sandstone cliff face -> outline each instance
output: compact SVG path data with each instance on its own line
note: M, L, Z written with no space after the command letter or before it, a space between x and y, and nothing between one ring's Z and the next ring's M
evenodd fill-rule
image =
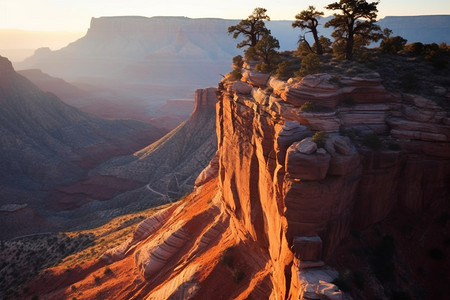
M195 191L183 201L175 204L168 210L143 222L130 241L106 253L99 262L119 271L133 266L132 280L122 281L115 289L120 297L191 299L208 299L218 297L230 299L347 299L345 295L331 282L338 274L325 264L341 241L353 229L366 228L386 218L395 209L416 212L448 198L448 184L450 177L449 144L449 119L441 109L426 99L411 95L393 95L384 90L376 73L354 78L341 78L341 85L335 84L329 75L306 76L302 81L292 80L284 82L256 72L248 65L241 82L232 82L226 78L219 84L216 125L218 144L218 153L197 180ZM307 113L300 110L300 105L307 100L321 103L329 111L317 113ZM376 133L381 139L378 151L367 147L365 139ZM320 148L311 136L318 131L325 131L329 137ZM353 99L354 106L342 105L349 96ZM80 289L90 291L89 283L81 282ZM65 290L64 296L72 296L71 291Z
M268 247L271 258L283 267L279 260L285 241L300 261L300 269L310 266L317 266L330 255L342 239L348 235L350 228L363 229L385 219L397 205L402 211L418 212L449 197L448 184L450 177L450 143L449 120L446 112L431 101L417 96L390 94L384 89L377 74L366 74L357 78L342 78L339 85L332 83L330 75L307 76L300 81L290 79L286 83L256 72L247 64L243 79L248 85L239 84L223 82L223 97L218 109L219 122L218 127L220 162L219 178L225 202L233 212L245 225L254 240L258 241L262 247ZM379 134L385 144L378 150L372 150L364 146L359 138L370 134ZM318 130L328 132L329 138L324 147L319 149L309 140L303 138ZM328 112L314 113L303 112L298 108L307 101L312 101L328 108ZM310 292L310 286L301 281L303 297ZM274 276L274 286L284 286L283 280ZM349 107L342 104L349 98L356 104ZM389 150L390 143L398 143L400 149ZM296 278L294 273L291 283L296 284ZM266 92L266 87L270 87L274 92Z

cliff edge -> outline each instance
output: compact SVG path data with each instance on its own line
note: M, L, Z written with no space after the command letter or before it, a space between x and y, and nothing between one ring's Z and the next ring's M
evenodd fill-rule
M353 230L364 230L383 220L395 211L417 215L436 205L448 210L450 167L450 121L446 113L430 100L412 95L393 94L385 91L377 73L363 74L358 77L341 77L338 82L327 74L307 76L301 80L291 79L286 82L255 71L250 64L245 64L241 81L233 81L227 76L219 83L216 124L218 148L216 156L198 178L193 192L183 200L141 223L130 240L104 254L95 264L78 271L101 276L101 268L107 265L117 277L102 277L103 284L93 288L89 278L69 281L67 287L76 282L77 290L59 289L58 297L73 297L81 290L86 297L98 295L120 298L173 299L350 299L334 283L339 274L327 265L341 242ZM319 104L324 109L318 112L307 112L301 108L307 101ZM56 277L62 274L65 270L55 270Z

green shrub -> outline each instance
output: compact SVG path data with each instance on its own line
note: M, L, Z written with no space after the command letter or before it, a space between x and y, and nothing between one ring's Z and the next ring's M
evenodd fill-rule
M237 66L238 68L242 68L243 66L244 60L243 62L243 57L240 55L236 55L238 56L233 57L233 64Z
M340 76L336 75L332 75L330 79L329 80L330 83L336 84L340 87L344 86L343 85L340 79Z
M301 41L303 42L300 42L298 47L296 51L295 52L296 55L302 57L300 56L306 55L312 53L312 49L309 46L305 41Z
M316 143L318 148L324 148L326 142L329 137L327 133L323 131L318 131L313 135L312 139L314 143L315 142Z
M319 73L321 68L321 62L319 56L313 53L311 53L307 55L302 59L301 66L300 70L295 73L296 78L297 77L302 77L311 74Z
M325 110L325 108L323 107L318 103L314 101L306 101L300 108L301 111L306 112L321 112Z
M387 53L394 54L404 49L404 48L406 44L407 40L399 36L393 36L395 37L390 37L385 39L380 43L380 47L383 52Z
M256 71L264 73L272 73L273 70L274 72L274 67L270 65L265 62L263 62L261 63L256 65L255 68Z
M246 60L255 60L259 59L257 53L255 49L255 47L249 47L244 51L244 55Z
M382 146L381 140L380 140L376 134L366 134L363 139L363 145L370 148L375 150L379 150Z
M282 62L278 64L276 71L276 77L281 80L286 80L290 78L291 77L291 73L289 69L289 65L288 61L282 61Z
M413 43L412 43L405 46L405 51L408 53L415 55L420 55L424 53L424 47L423 43L417 42Z
M233 81L237 81L241 79L242 77L242 73L240 69L232 69L234 70L229 73L230 75L229 79Z
M104 274L107 275L112 274L112 270L108 267L107 266L104 270Z

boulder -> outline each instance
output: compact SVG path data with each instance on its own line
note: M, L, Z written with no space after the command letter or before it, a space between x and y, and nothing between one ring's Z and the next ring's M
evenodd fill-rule
M289 132L295 129L299 128L306 129L306 127L301 125L299 122L293 121L286 121L282 127L282 132ZM284 135L280 133L279 135Z
M277 130L277 140L276 146L277 160L281 166L285 161L286 152L289 147L293 143L303 139L312 135L312 133L307 128L296 121L285 121L285 124L281 126L281 128Z
M246 82L252 85L252 86L261 87L265 87L270 77L270 74L262 73L254 71L248 70L244 70L242 75L243 75L241 80Z
M329 167L330 157L329 153L321 154L316 153L314 154L308 154L300 153L297 148L299 143L295 143L287 150L286 161L285 167L286 165L287 176L298 179L305 180L319 180L324 179L326 175Z
M333 140L333 144L334 148L336 151L337 152L344 155L349 155L351 151L351 143L348 137L338 137Z
M238 94L242 94L247 95L251 94L252 88L248 83L240 81L236 81L232 84L232 88L231 86L232 91Z
M317 286L316 290L316 294L320 295L320 299L327 300L344 300L344 297L342 293L338 287L332 283L320 280L318 285Z
M428 110L428 109L416 106L408 105L403 105L401 109L401 111L404 117L408 120L420 122L439 123L441 123L446 116L446 112L441 110Z
M311 138L306 138L297 143L296 150L301 153L306 154L311 154L317 151L317 144L313 142Z
M268 84L273 90L273 92L277 95L281 95L282 91L283 93L287 86L287 83L274 77L270 77Z
M269 95L265 93L263 89L259 88L258 89L254 88L251 93L254 100L258 103L262 105L267 105L269 102Z

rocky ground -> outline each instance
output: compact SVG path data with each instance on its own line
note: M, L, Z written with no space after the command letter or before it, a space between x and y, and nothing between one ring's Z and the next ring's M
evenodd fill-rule
M337 76L354 76L362 73L375 72L379 73L384 87L391 92L398 92L417 94L434 100L448 111L450 110L450 71L448 51L441 60L436 62L426 60L423 55L414 55L410 53L387 54L377 49L367 49L363 57L353 61L338 60L334 60L330 54L326 54L321 57L321 66L319 72L323 72L333 74ZM300 69L301 63L301 57L296 52L290 51L282 52L282 59L290 62L289 76L293 76L296 71Z
M166 207L164 205L159 207L115 218L103 226L90 230L71 232L63 232L56 234L46 233L27 236L0 242L0 285L0 298L21 298L29 292L28 281L32 278L38 278L49 273L46 269L51 268L61 269L68 274L74 269L80 268L87 261L98 259L105 251L118 245L131 237L136 227L139 222Z

